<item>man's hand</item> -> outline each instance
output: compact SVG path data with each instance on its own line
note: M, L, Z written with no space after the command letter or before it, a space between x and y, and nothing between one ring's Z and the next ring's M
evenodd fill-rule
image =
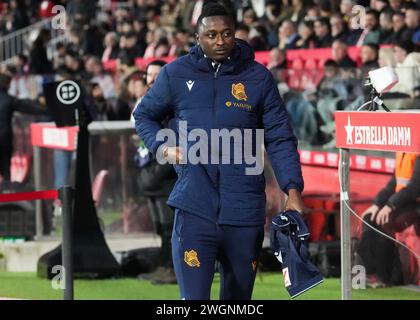
M296 189L290 189L289 191L288 198L285 205L285 209L288 210L295 210L301 213L303 213L304 209L304 205L302 200L300 191L299 191Z
M386 205L379 211L376 217L376 223L379 225L383 225L389 222L390 216L393 210L392 209L390 206Z
M363 212L361 217L364 218L366 215L371 214L372 214L371 218L369 219L372 221L374 221L376 215L379 211L379 207L377 205L373 204Z
M180 147L165 147L163 150L163 155L166 160L171 164L179 164L181 163L183 159L183 155Z

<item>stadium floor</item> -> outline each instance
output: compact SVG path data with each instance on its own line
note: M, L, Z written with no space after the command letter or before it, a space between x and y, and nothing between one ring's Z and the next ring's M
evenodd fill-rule
M175 300L179 298L177 285L153 285L146 281L132 278L125 278L121 279L95 280L76 280L74 288L75 299L112 300ZM12 298L25 299L47 300L62 299L63 294L61 290L52 289L51 282L47 280L38 278L35 273L0 272L0 297L8 299ZM281 274L271 273L260 273L257 277L253 297L257 300L288 300L289 296L282 283ZM420 300L420 290L412 289L417 287L392 287L392 288L358 290L353 290L353 300ZM341 298L340 287L340 281L337 277L324 280L326 281L295 299L300 300L337 300ZM216 274L212 292L212 299L218 299L219 288L219 275Z

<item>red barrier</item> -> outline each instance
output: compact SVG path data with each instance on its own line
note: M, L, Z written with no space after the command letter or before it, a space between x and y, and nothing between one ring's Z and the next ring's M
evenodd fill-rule
M5 202L27 201L38 200L43 200L58 199L59 195L58 194L58 190L47 190L45 191L24 192L18 193L0 194L0 203Z

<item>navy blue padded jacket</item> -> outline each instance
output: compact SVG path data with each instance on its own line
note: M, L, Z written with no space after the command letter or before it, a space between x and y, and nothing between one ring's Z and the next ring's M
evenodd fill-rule
M303 182L296 138L291 127L288 115L271 73L264 66L254 61L254 52L246 42L235 39L235 47L230 58L223 62L216 71L210 59L205 56L200 46L194 46L188 54L164 66L153 86L137 106L133 114L137 132L151 152L155 153L163 142L156 139L157 133L162 127L161 122L168 115L173 113L179 130L181 121L187 121L187 131L202 129L211 137L211 129L238 129L242 133L247 129L252 129L255 139L255 129L264 129L264 143L272 164L278 182L284 193L293 188L303 191ZM179 178L167 202L170 206L181 209L219 224L257 226L265 223L265 180L263 174L253 175L245 175L245 168L254 166L246 163L234 164L232 158L230 164L201 163L197 164L188 163L174 166ZM235 141L230 138L230 147L234 147ZM188 141L188 149L196 142ZM220 149L218 156L225 157ZM232 151L229 157L233 158Z

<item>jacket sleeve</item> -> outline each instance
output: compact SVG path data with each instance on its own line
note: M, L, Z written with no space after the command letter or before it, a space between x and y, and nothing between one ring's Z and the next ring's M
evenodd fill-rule
M375 204L379 207L382 207L386 205L391 196L395 193L396 182L395 175L395 171L392 176L384 188L382 188L376 196L373 202Z
M11 101L14 110L19 112L31 114L36 115L46 115L47 113L45 109L41 108L39 104L33 100L25 99L18 99L14 97L12 97L12 103Z
M265 147L271 161L279 186L287 195L289 190L293 188L303 191L304 185L301 169L300 158L297 149L297 139L294 134L290 122L289 117L283 102L280 96L275 82L270 72L268 71L264 82L263 99L263 108L262 121L264 132Z
M416 199L420 197L420 155L416 160L414 166L414 170L411 178L407 186L400 190L399 192L395 193L389 198L388 203L391 207L398 208L416 203Z
M156 138L158 131L163 128L162 122L168 114L169 115L172 109L170 88L169 87L169 78L167 73L166 66L164 66L158 76L154 84L136 107L133 113L133 116L135 120L135 128L138 135L143 139L146 146L153 154L156 154L157 148L164 142L160 141L157 141Z

